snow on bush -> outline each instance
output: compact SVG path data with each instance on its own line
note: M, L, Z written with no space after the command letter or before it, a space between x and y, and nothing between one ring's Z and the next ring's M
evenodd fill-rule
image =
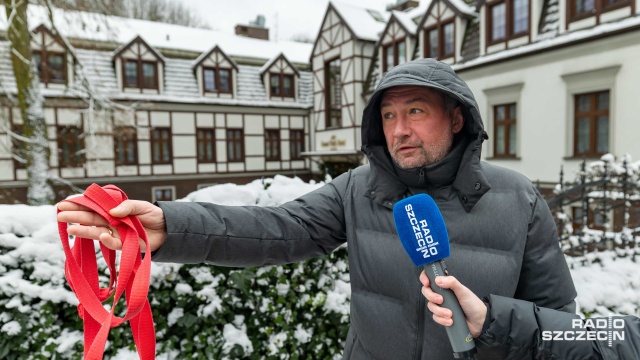
M158 359L192 358L201 359L302 359L340 359L348 328L350 288L346 248L342 247L330 255L291 265L241 269L200 265L152 264L150 298L156 328ZM0 205L0 358L15 359L47 359L51 358L80 359L82 355L82 324L76 309L77 301L64 280L64 254L58 237L54 206ZM611 313L637 313L640 305L640 266L629 258L615 258L615 254L599 253L599 263L576 264L572 272L578 291L578 301L586 315L607 315ZM180 201L207 201L231 205L278 205L319 187L324 183L306 183L299 179L277 176L272 179L257 180L247 185L222 184L196 191ZM111 330L106 352L108 358L121 360L137 358L130 329L125 325Z
M348 310L350 298L345 248L340 248L331 255L292 265L241 269L198 265L152 264L150 299L156 327L158 359L190 358L209 359L295 359L305 357L324 359L340 356L348 325ZM46 359L53 358L80 359L82 355L82 324L76 309L77 299L69 289L64 276L64 254L58 237L55 206L0 205L0 359ZM209 201L222 204L268 206L281 204L321 186L325 183L306 183L298 178L278 177L258 180L246 185L223 184L195 191L180 201ZM111 330L105 357L115 359L137 359L130 328L125 325ZM105 287L107 279L101 254L96 247ZM340 281L320 281L321 277Z

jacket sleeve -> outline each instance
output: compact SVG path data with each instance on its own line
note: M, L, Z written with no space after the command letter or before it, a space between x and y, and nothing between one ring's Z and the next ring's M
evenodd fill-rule
M240 206L224 206L211 203L177 202L160 202L166 221L167 237L164 243L152 256L152 261L183 263L200 263L204 262L218 265L243 267L290 263L329 253L346 241L344 213L342 200L348 186L351 172L343 174L324 186L314 191L278 207Z
M546 359L555 360L564 359L587 360L604 359L608 360L623 359L640 359L640 318L633 316L615 316L611 319L618 324L613 330L620 328L620 324L625 323L619 331L624 333L624 339L615 338L610 347L608 341L608 329L599 328L585 328L584 320L577 315L551 309L538 307L533 303L494 295L490 295L488 299L488 310L490 314L490 324L477 340L479 347L498 347L504 349L505 359L514 359L521 360L534 359L541 360ZM583 339L576 340L578 331L585 331ZM587 331L592 332L592 339L587 338ZM574 325L577 320L581 326ZM606 322L609 318L600 318Z
M519 280L514 297L533 302L539 306L566 311L575 312L575 305L574 300L577 294L564 255L561 251L555 223L549 208L540 194L534 188L535 196L532 201L532 212L528 227L528 232Z

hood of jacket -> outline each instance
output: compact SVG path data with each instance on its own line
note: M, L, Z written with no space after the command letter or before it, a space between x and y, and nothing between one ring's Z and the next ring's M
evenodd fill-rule
M476 101L470 88L453 70L450 66L434 59L419 59L394 67L383 76L364 110L362 122L362 150L367 156L371 165L371 177L369 182L367 195L375 201L390 208L394 203L402 198L409 186L398 176L392 159L388 151L383 131L380 110L381 97L387 89L399 86L418 86L431 88L457 100L460 104L465 122L462 131L456 135L456 141L466 145L461 158L448 156L440 162L459 161L459 166L444 166L440 163L432 164L423 168L427 173L448 169L456 174L436 174L440 177L449 177L453 179L451 186L466 211L469 212L481 197L489 190L490 186L480 168L481 143L488 138L479 111Z

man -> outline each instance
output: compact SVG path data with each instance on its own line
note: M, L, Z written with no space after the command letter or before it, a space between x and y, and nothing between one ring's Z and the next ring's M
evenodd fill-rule
M112 211L113 216L137 215L149 230L153 260L186 263L205 262L218 265L251 266L293 262L329 253L344 242L348 243L351 284L351 325L344 349L344 359L452 359L452 350L445 332L428 314L424 297L420 295L419 272L406 255L395 231L392 209L395 202L413 194L429 192L439 206L447 223L452 245L449 268L481 297L492 293L533 301L542 306L558 309L572 306L576 294L566 263L558 245L554 221L546 204L529 181L521 175L480 161L480 148L486 136L474 97L467 85L445 64L432 59L421 59L397 66L384 76L364 111L362 126L362 149L371 163L341 175L325 186L279 207L228 207L202 203L162 202L157 206L144 202L129 201ZM69 233L88 238L98 238L113 249L121 246L118 239L110 236L106 224L93 214L70 204L61 204L58 220L98 226L70 226Z
M486 304L453 276L435 278L438 287L453 290L465 315L470 331L479 346L501 348L507 353L504 359L522 360L533 359L566 360L640 359L640 319L636 316L612 316L610 323L607 318L584 320L578 315L539 307L529 302L495 295L488 295ZM422 272L420 279L423 285L422 293L429 302L428 307L433 314L434 321L445 326L451 326L453 322L451 311L440 306L443 300L441 296L432 291L427 276ZM624 335L624 338L613 337L609 330Z

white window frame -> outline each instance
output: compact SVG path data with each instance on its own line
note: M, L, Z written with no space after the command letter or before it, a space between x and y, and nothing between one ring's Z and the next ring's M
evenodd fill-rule
M565 83L566 87L565 136L565 158L574 158L574 131L575 109L575 95L609 90L609 153L615 153L615 143L614 138L616 123L616 77L622 65L615 65L615 66L561 75L562 79Z
M486 120L485 129L490 138L487 142L487 159L494 160L521 160L522 132L523 123L522 116L521 94L524 83L516 83L510 85L502 86L483 90L487 101L487 107L485 117ZM499 105L512 104L516 104L516 146L515 157L507 158L495 158L494 140L493 137L495 133L495 117L494 107Z

